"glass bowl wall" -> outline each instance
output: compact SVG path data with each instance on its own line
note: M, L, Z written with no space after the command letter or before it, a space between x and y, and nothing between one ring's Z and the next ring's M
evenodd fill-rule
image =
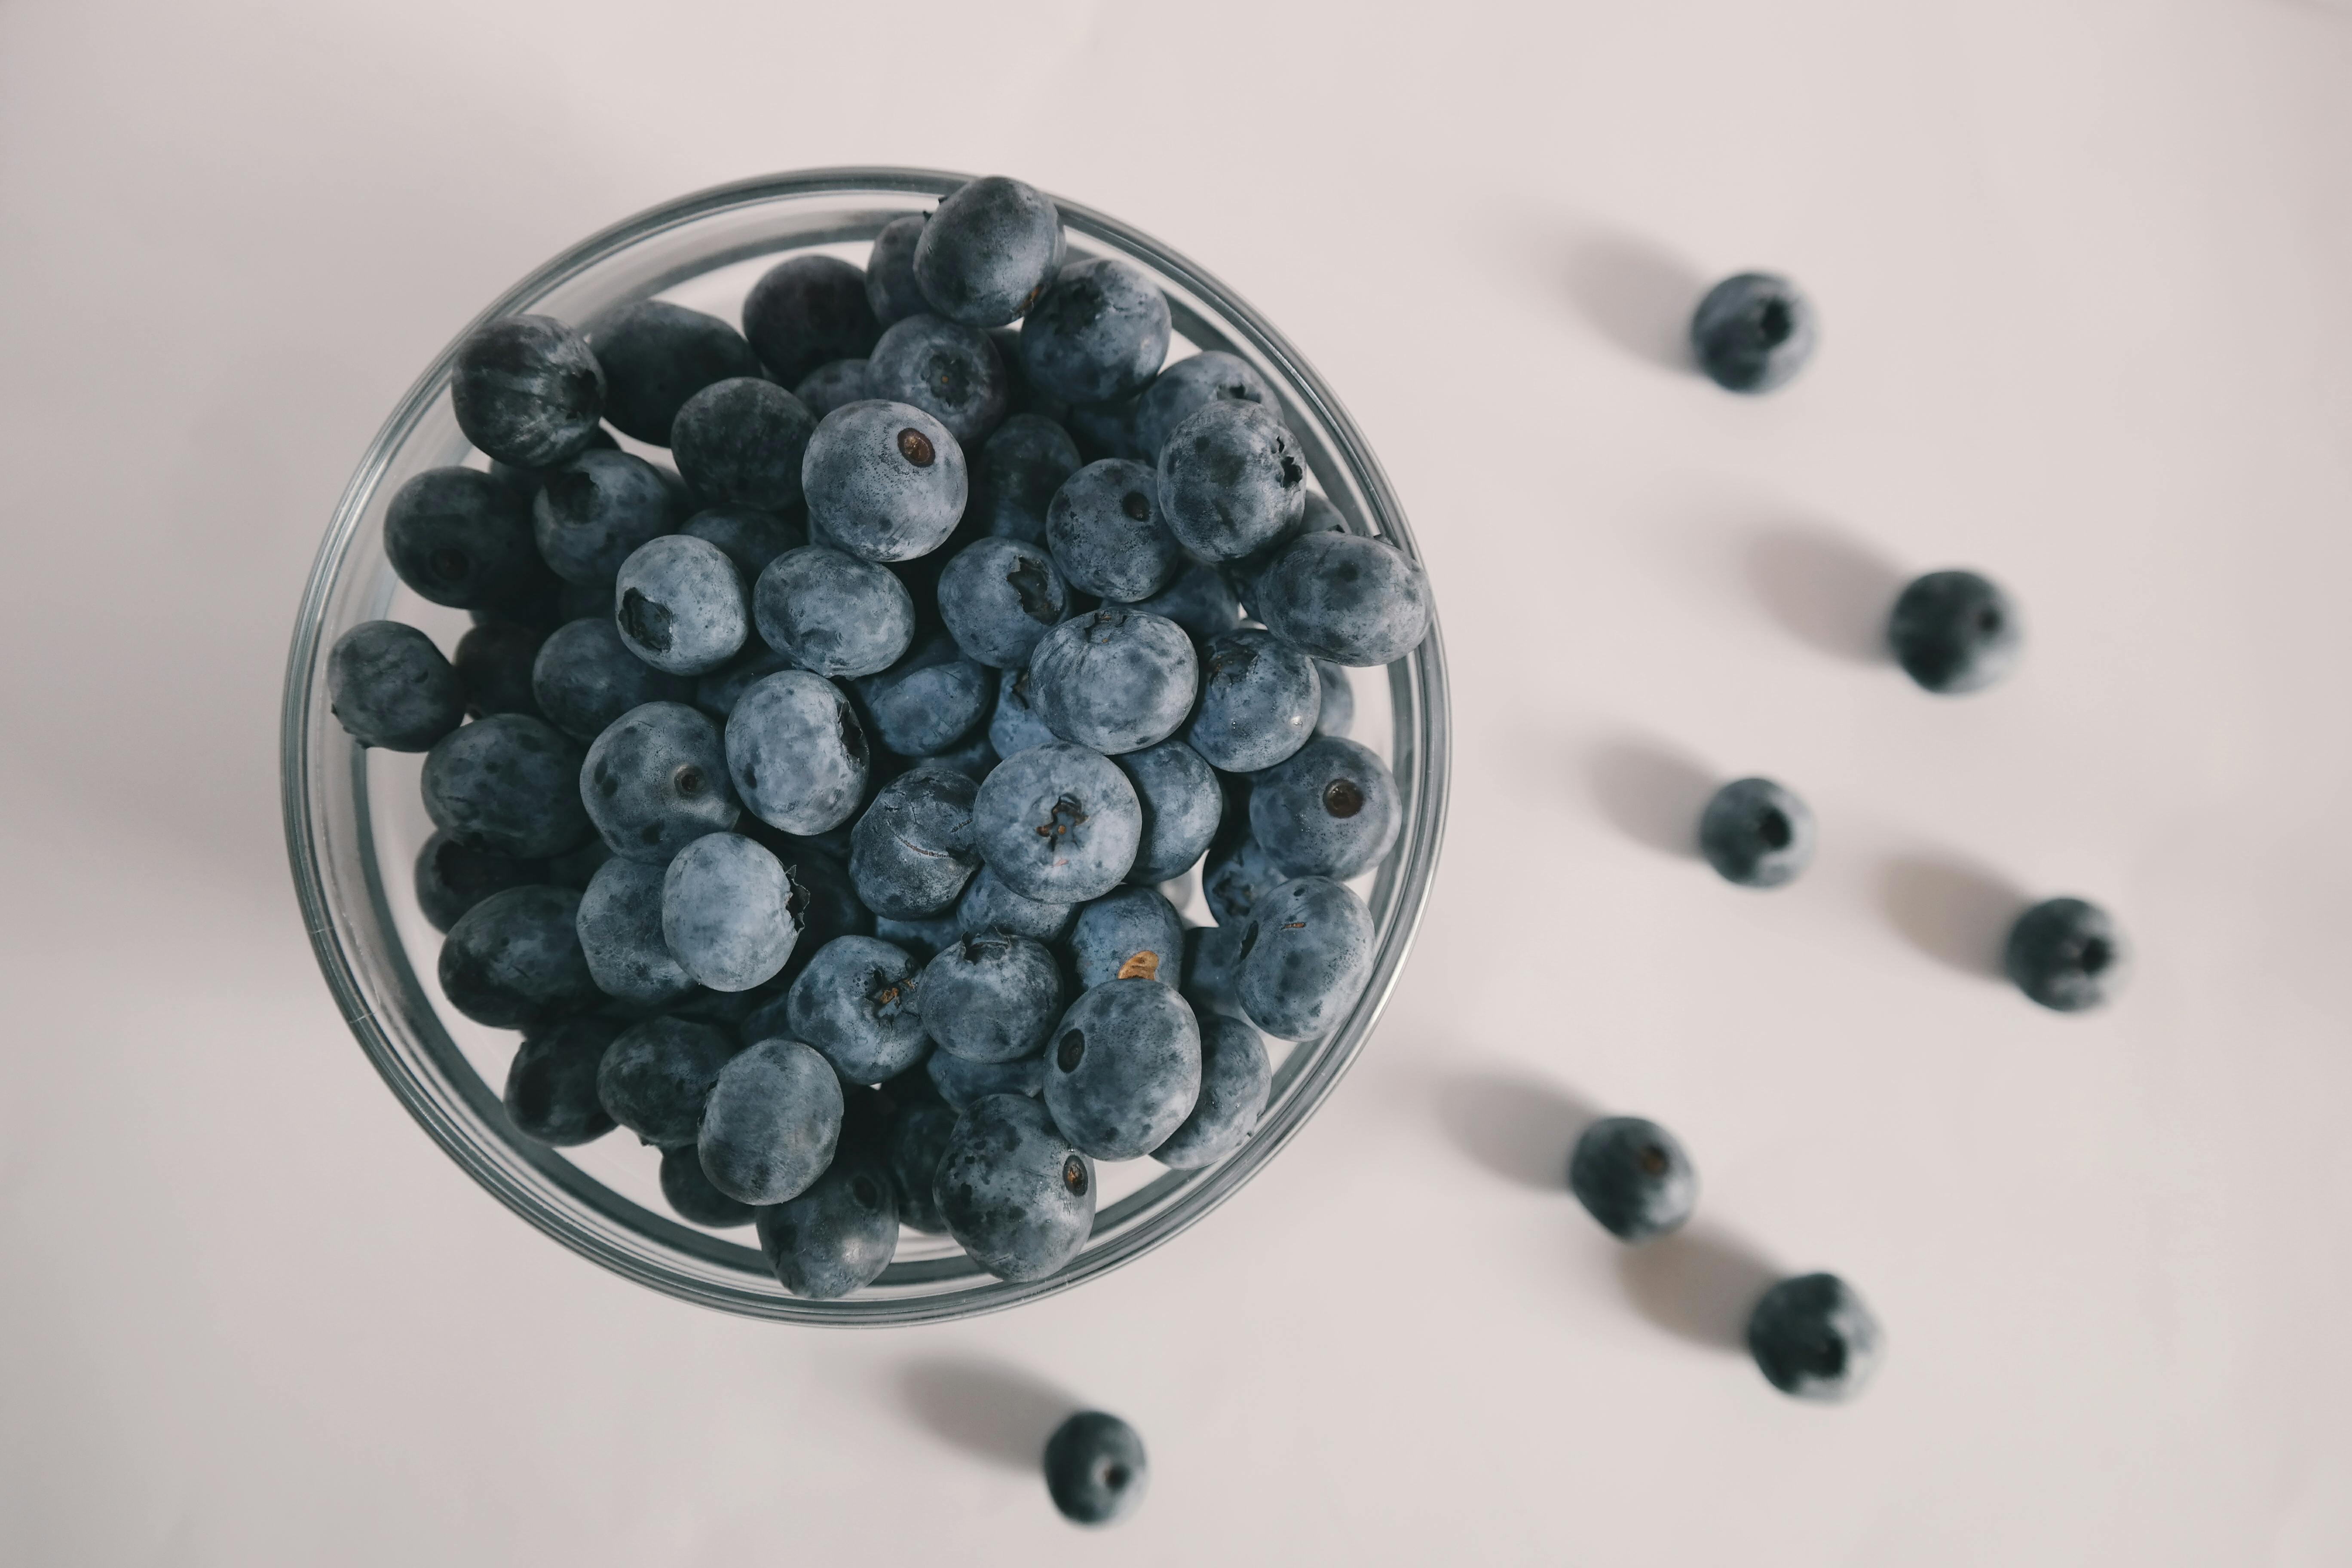
M1371 978L1358 1005L1331 1037L1290 1047L1268 1041L1276 1064L1272 1095L1258 1131L1235 1152L1205 1171L1171 1173L1147 1160L1103 1167L1103 1200L1090 1240L1072 1263L1050 1280L1013 1285L983 1275L946 1241L906 1232L898 1258L873 1286L843 1301L805 1301L784 1293L743 1231L706 1231L662 1212L649 1155L617 1131L577 1150L547 1149L510 1128L499 1094L516 1035L478 1027L445 1007L432 981L439 940L415 906L411 866L430 826L416 795L420 757L367 751L350 741L327 710L325 659L335 640L354 624L388 616L425 626L446 649L467 625L463 614L427 605L396 583L381 546L384 505L405 479L427 468L482 461L457 430L446 395L456 340L412 387L367 451L334 513L299 610L282 711L282 798L294 878L320 967L359 1042L394 1093L454 1160L520 1215L582 1255L653 1288L713 1308L782 1321L855 1325L935 1321L1001 1309L1075 1286L1167 1241L1233 1194L1288 1140L1332 1089L1372 1030L1413 940L1440 849L1447 773L1447 697L1439 634L1386 671L1357 671L1358 737L1390 758L1403 801L1403 826L1392 855L1363 881L1379 941ZM697 194L645 213L573 247L492 302L481 320L528 310L576 322L617 303L659 295L734 320L743 290L779 257L816 248L862 260L863 245L894 216L928 209L966 177L927 171L847 168L762 178ZM1118 221L1063 202L1071 253L1122 256L1166 291L1180 342L1246 358L1278 389L1316 482L1355 528L1416 554L1412 535L1377 462L1323 382L1253 310L1192 263Z

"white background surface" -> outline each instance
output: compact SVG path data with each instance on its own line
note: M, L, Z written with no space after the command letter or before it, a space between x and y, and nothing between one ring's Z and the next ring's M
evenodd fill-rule
M2352 664L2352 19L2294 0L1672 0L1517 5L0 5L0 457L7 527L0 799L0 1559L28 1563L1456 1563L2330 1564L2352 1560L2352 764L2344 676ZM1016 1314L938 1330L843 1336L733 1321L670 1303L558 1249L471 1186L383 1091L318 981L284 870L276 799L275 707L296 596L336 492L394 398L483 300L576 237L682 190L766 170L860 161L1012 172L1125 217L1196 258L1266 312L1328 377L1384 457L1431 560L1454 676L1457 756L1448 850L1421 947L1360 1067L1281 1160L1200 1228L1109 1279ZM1841 1270L1875 1304L1892 1341L1878 1385L1843 1410L1786 1402L1721 1340L1764 1267ZM1980 699L1935 701L1860 651L1901 575L1958 563L1995 574L2031 617L2020 677ZM1703 1173L1703 1221L1679 1243L1622 1253L1555 1185L1581 1106L1651 1113L1680 1131ZM1671 340L1705 279L1760 264L1802 279L1824 313L1822 357L1782 395L1734 400L1673 364ZM1980 955L2015 900L2067 890L2108 902L2138 942L2137 985L2102 1016L2042 1015L1983 973ZM1753 771L1798 787L1824 824L1819 864L1783 894L1742 894L1666 846L1710 780ZM1152 1447L1153 1494L1131 1523L1084 1536L1051 1514L1029 1456L1071 1402L1127 1414Z

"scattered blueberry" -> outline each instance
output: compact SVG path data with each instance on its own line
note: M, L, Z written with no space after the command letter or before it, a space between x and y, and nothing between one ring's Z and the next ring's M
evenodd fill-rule
M525 315L499 319L478 328L459 348L452 373L451 394L456 420L469 442L496 460L529 469L562 463L585 449L598 431L607 395L606 375L584 337L565 324L545 316Z
M927 313L903 319L885 331L873 349L867 373L869 396L914 406L932 415L960 443L975 446L1004 421L1010 410L1010 378L987 332Z
M435 929L446 933L464 913L491 895L511 888L554 880L545 865L485 845L468 842L438 829L425 842L415 862L414 881L420 910Z
M615 1126L597 1096L596 1080L603 1056L624 1026L619 1021L589 1014L566 1018L528 1034L512 1059L505 1083L503 1100L509 1121L519 1131L541 1143L571 1147L591 1142Z
M402 583L433 604L468 609L500 605L529 585L541 570L529 504L488 475L467 468L430 468L405 482L388 503L383 526L383 549Z
M723 666L740 651L750 632L750 618L742 577L723 551L707 541L681 533L654 539L626 558L616 578L616 625L630 649L658 670L683 676L702 675Z
M728 832L702 836L683 847L668 864L662 896L662 930L670 951L697 981L714 991L744 992L772 978L782 969L799 935L800 922L793 909L793 889L784 868L772 852L747 837Z
M539 885L510 889L482 900L456 921L445 942L438 960L438 977L444 994L461 1015L492 1027L523 1027L585 1009L599 999L574 928L580 895L567 889Z
M874 1281L892 1261L899 1232L899 1216L887 1165L878 1150L846 1145L839 1158L804 1192L789 1201L759 1210L756 1224L762 1250L781 1284L793 1295L817 1300L837 1300Z
M1081 906L1068 942L1079 989L1083 991L1117 980L1133 978L1155 979L1172 988L1181 988L1182 926L1172 906L1151 886L1125 886Z
M1135 604L1134 608L1174 621L1198 643L1205 643L1241 626L1243 617L1240 603L1233 588L1216 568L1201 563L1189 563L1158 593Z
M1153 1152L1153 1157L1171 1169L1199 1169L1218 1162L1242 1145L1257 1125L1269 1097L1272 1071L1258 1031L1239 1016L1195 1009L1202 1059L1200 1093L1193 1110L1175 1131Z
M1355 741L1319 736L1254 781L1249 808L1252 833L1277 868L1289 877L1318 876L1346 880L1375 867L1392 848L1402 826L1402 803L1391 771L1377 754Z
M717 1074L705 1100L696 1140L700 1163L712 1185L726 1195L754 1205L783 1203L810 1188L834 1159L844 1117L844 1096L840 1081L823 1056L798 1041L772 1038L760 1041L729 1059Z
M614 857L599 868L580 899L577 915L578 938L595 984L607 995L650 1007L666 1007L692 994L698 982L670 951L663 932L665 868Z
M723 722L730 718L743 693L767 677L793 668L791 663L758 638L752 638L730 663L698 679L693 687L694 704Z
M1000 757L1009 757L1033 746L1058 740L1035 710L1031 700L1031 680L1027 668L1003 669L998 679L996 702L987 729L991 744Z
M693 693L688 681L654 668L628 649L611 614L572 621L558 628L541 645L531 668L531 690L539 710L551 723L579 741L592 742L628 710L650 702L682 703Z
M1100 1412L1083 1412L1067 1418L1047 1441L1044 1463L1048 1489L1058 1510L1074 1521L1090 1525L1113 1522L1129 1513L1141 1501L1149 1477L1148 1460L1139 1436L1125 1421Z
M1661 1125L1637 1117L1614 1117L1597 1121L1585 1129L1574 1147L1568 1169L1569 1184L1580 1203L1602 1227L1624 1241L1638 1242L1677 1229L1689 1218L1696 1202L1697 1182L1694 1167L1677 1140Z
M908 214L889 221L876 237L867 261L865 286L870 310L880 328L931 309L917 282L914 267L915 251L928 219L928 214Z
M611 584L629 554L652 539L670 531L684 514L661 469L627 453L593 449L548 473L533 504L534 531L540 552L555 574L574 584Z
M1840 1402L1859 1394L1875 1371L1882 1351L1882 1332L1875 1318L1844 1280L1825 1272L1783 1279L1767 1290L1752 1310L1745 1331L1748 1349L1767 1380L1776 1388L1795 1397L1822 1402Z
M1199 688L1198 658L1190 638L1173 622L1129 608L1107 608L1060 624L1041 641L1030 662L1032 701L1051 730L1063 739L1110 755L1153 746L1177 731L1192 710Z
M1127 879L1139 884L1154 884L1173 879L1198 861L1213 841L1221 820L1223 799L1214 773L1196 751L1178 739L1113 758L1135 789L1143 821L1136 858Z
M1362 993L1371 972L1374 933L1371 918L1361 900L1343 884L1319 876L1286 881L1257 901L1239 949L1240 973L1237 992L1249 1020L1269 1035L1292 1040L1318 1037L1335 1029Z
M2112 919L2104 909L2077 898L2061 897L2037 903L2019 916L2007 936L2003 962L2006 973L2030 999L2056 1011L2074 1012L2097 1007L2108 1000L2127 977L2129 950Z
M755 1208L719 1191L704 1172L697 1147L689 1145L662 1150L660 1157L660 1184L665 1197L676 1213L693 1223L717 1228L728 1228L753 1224Z
M1171 315L1167 299L1141 270L1127 261L1107 257L1085 259L1063 268L1025 319L1019 337L1024 373L1033 384L1072 404L1097 404L1140 395L1160 373L1171 338ZM1138 430L1141 433L1141 404L1138 405Z
M812 437L803 462L803 485L814 537L869 562L901 562L925 555L947 540L963 513L969 484L961 447L938 418L903 403L866 401L845 405L824 418Z
M1087 465L1071 475L1055 494L1048 509L1045 539L1057 566L1074 586L1110 602L1144 600L1161 591L1183 563L1181 549L1158 512L1156 479L1149 467L1134 460L1113 458Z
M1042 1093L1045 1068L1043 1054L1008 1063L981 1064L948 1052L934 1050L925 1060L925 1075L949 1106L960 1111L992 1095L1013 1094L1034 1099Z
M584 324L584 335L605 375L604 417L623 434L659 446L671 446L673 423L683 405L697 394L720 380L761 376L761 367L750 344L730 325L707 314L657 300L635 302L606 310Z
M457 837L540 860L576 846L589 835L578 784L581 755L578 744L538 718L501 713L454 731L432 746L423 768L422 791L427 813L436 826Z
M1939 694L1963 694L1992 685L2006 676L2019 658L2022 626L2014 605L2001 588L1974 572L1948 570L1927 574L1909 584L1896 599L1889 622L1889 641L1897 660L1920 687Z
M450 663L457 675L468 715L478 718L496 713L523 713L541 717L531 685L534 661L546 635L541 628L495 618L476 624L461 637Z
M1170 364L1160 372L1137 401L1136 437L1148 460L1155 462L1176 426L1212 400L1258 404L1279 420L1282 412L1276 392L1255 368L1237 356L1222 351L1209 350Z
M968 777L941 769L921 766L889 782L867 808L855 828L849 870L858 895L879 916L911 919L940 913L951 906L980 862L974 847L975 786Z
M1346 738L1352 726L1355 710L1355 699L1352 684L1345 667L1318 658L1319 710L1315 728L1315 734Z
M1200 406L1171 433L1157 459L1160 511L1176 538L1195 558L1209 562L1234 561L1295 532L1302 515L1307 471L1297 444L1276 414L1255 403L1213 400Z
M793 1035L823 1053L843 1077L855 1083L880 1083L920 1061L929 1045L920 1018L920 967L904 949L877 937L852 935L829 941L791 986L785 1016Z
M1078 906L1032 900L1013 890L989 867L984 866L972 879L957 907L958 929L963 935L991 933L1024 937L1050 945L1061 942L1072 929Z
M970 500L965 515L987 533L1040 545L1045 542L1049 506L1065 481L1083 466L1076 446L1059 424L1035 414L1013 414L982 442L971 463Z
M914 605L906 588L888 569L835 549L813 545L781 554L760 574L752 599L760 636L775 650L802 668L830 679L877 674L903 656L910 645L915 625Z
M950 637L938 636L922 641L888 669L856 681L854 688L875 738L888 751L904 757L925 757L950 748L979 727L991 709L995 682L992 672L963 656Z
M1095 1174L1091 1163L1060 1131L1045 1107L1034 1099L1009 1093L979 1098L963 1110L936 1172L933 1194L950 1234L982 1268L1006 1280L1043 1279L1057 1271L1079 1251L1090 1233L1096 1205Z
M903 1107L887 1131L887 1158L900 1222L912 1228L929 1234L941 1234L947 1229L934 1194L934 1178L959 1117L955 1109L945 1104L926 1103Z
M768 270L748 293L741 310L745 337L779 383L794 385L824 363L866 356L880 330L867 297L867 279L857 268L833 257L804 255L788 258Z
M794 388L794 394L818 421L847 404L871 399L870 361L863 357L828 362L803 376Z
M1691 325L1691 343L1699 366L1720 386L1738 393L1764 393L1785 384L1802 369L1813 352L1817 335L1815 315L1811 302L1787 279L1769 274L1747 273L1727 279L1712 288L1698 305Z
M697 392L677 412L668 440L681 476L708 504L739 504L777 512L796 506L802 500L802 460L818 417L796 395L759 376L750 375L716 382Z
M972 805L971 837L980 856L1013 892L1046 903L1074 904L1102 896L1119 884L1132 867L1141 831L1141 815L1135 790L1124 773L1108 759L1079 745L1055 741L1008 756L981 785Z
M1064 1000L1060 970L1053 955L1039 942L1022 937L991 933L963 937L931 957L921 974L920 1006L926 1034L941 1048L974 1061L995 1064L1037 1055L1062 1011Z
M1708 802L1699 822L1698 841L1702 854L1724 879L1738 885L1762 889L1778 888L1795 879L1811 862L1817 839L1812 815L1803 801L1772 780L1747 777L1724 785Z
M1287 879L1253 834L1244 831L1226 842L1213 844L1202 864L1202 895L1220 925L1240 927L1247 921L1259 901Z
M1432 621L1432 603L1426 575L1420 566L1387 542L1358 535L1328 532L1304 535L1287 545L1256 581L1257 600L1250 606L1276 636L1318 658L1355 668L1383 666L1413 651L1427 636Z
M633 709L607 728L588 749L584 763L575 771L574 800L584 800L587 815L616 856L664 865L692 838L733 828L741 809L730 778L720 731L709 717L684 703L655 702Z
M958 552L941 574L937 590L939 612L956 645L968 659L1000 670L1025 666L1037 642L1061 619L1068 603L1067 590L1051 558L1036 546L1008 538L984 536ZM986 693L993 698L992 681Z
M379 619L356 626L338 638L329 655L328 678L331 709L344 729L362 744L402 752L425 752L460 725L466 716L461 680L450 663L425 633L401 623Z
M667 1016L643 1020L624 1031L605 1053L598 1075L598 1095L609 1115L645 1142L665 1149L697 1144L707 1100L722 1068L735 1053L728 1034L711 1025Z
M1124 1160L1149 1153L1174 1132L1196 1106L1202 1067L1201 1037L1192 1011L1172 986L1139 977L1097 985L1083 994L1056 1024L1047 1047L1044 1100L1055 1123L1080 1150L1098 1159Z
M1036 304L1060 268L1065 247L1058 215L1051 200L1032 186L1006 177L990 176L971 181L943 200L917 236L912 269L921 293L932 310L952 321L980 328L1000 326L1025 314Z
M1308 742L1320 712L1320 679L1314 660L1261 628L1227 631L1201 650L1203 671L1200 701L1185 731L1185 739L1210 764L1227 772L1255 773L1286 761Z

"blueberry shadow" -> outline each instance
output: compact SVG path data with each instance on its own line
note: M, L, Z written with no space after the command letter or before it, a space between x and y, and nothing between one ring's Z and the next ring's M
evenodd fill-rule
M1451 1078L1439 1085L1437 1099L1440 1118L1452 1142L1491 1173L1516 1184L1544 1191L1565 1193L1568 1159L1577 1138L1601 1113L1593 1107L1559 1088L1536 1078L1502 1071L1481 1071Z
M1706 288L1706 279L1687 261L1655 244L1623 233L1600 232L1584 235L1570 243L1561 274L1569 297L1590 325L1616 347L1639 359L1672 371L1696 374L1688 335L1691 317Z
M1948 967L1980 978L2001 979L2003 944L2010 926L2031 901L2026 894L1983 868L1951 858L1922 855L1892 858L1879 868L1877 886L1879 906L1897 932L1915 948Z
M1013 1469L1033 1470L1040 1464L1046 1441L1061 1422L1082 1406L1063 1390L1025 1371L997 1362L963 1358L931 1358L908 1363L898 1373L898 1394L907 1410L939 1438L980 1458Z
M1757 1300L1782 1273L1749 1243L1703 1222L1640 1245L1622 1247L1617 1258L1618 1277L1631 1304L1646 1319L1678 1337L1721 1350L1743 1350L1747 1319Z
M1789 526L1759 533L1748 542L1743 559L1748 582L1767 613L1795 637L1820 652L1853 662L1877 664L1892 662L1886 640L1887 619L1895 599L1906 580L1900 568L1864 545L1827 529Z
M1723 780L1692 758L1652 741L1626 737L1597 747L1588 761L1588 777L1594 801L1605 817L1630 838L1662 852L1695 858L1698 857L1697 825L1702 810Z

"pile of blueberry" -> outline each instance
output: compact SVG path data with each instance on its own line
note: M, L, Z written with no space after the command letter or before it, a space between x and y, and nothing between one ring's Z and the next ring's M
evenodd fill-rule
M1265 1037L1310 1040L1343 1020L1370 978L1373 921L1349 882L1388 855L1402 826L1399 788L1378 755L1350 739L1349 668L1388 665L1423 640L1432 605L1421 568L1316 495L1274 389L1243 359L1213 350L1170 363L1171 309L1147 275L1116 258L1068 258L1054 204L1021 182L987 177L882 230L865 269L817 254L783 260L751 288L735 325L659 300L628 304L575 326L529 314L489 321L460 347L451 389L457 424L490 462L420 473L391 499L383 542L403 583L476 621L447 659L419 629L385 620L355 626L331 651L332 710L361 743L425 753L421 787L436 832L415 868L421 908L446 934L438 979L467 1018L525 1031L504 1091L513 1125L549 1144L578 1144L621 1125L660 1151L662 1188L677 1213L704 1226L753 1225L780 1281L796 1295L835 1299L875 1279L907 1226L950 1236L984 1269L1011 1281L1050 1277L1090 1234L1099 1158L1204 1167L1250 1136L1270 1092ZM1214 927L1187 930L1159 888L1199 863ZM624 450L605 426L670 453L677 469Z

